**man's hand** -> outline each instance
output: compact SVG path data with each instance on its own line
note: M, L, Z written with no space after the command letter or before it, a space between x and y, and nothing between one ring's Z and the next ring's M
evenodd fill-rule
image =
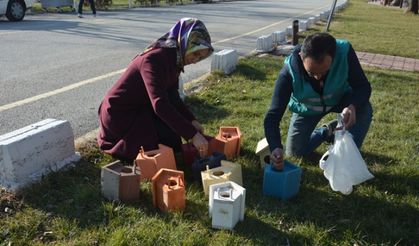
M192 141L192 143L196 148L199 152L200 157L202 158L206 156L207 156L208 148L208 142L203 135L199 132L198 132L193 136Z
M281 148L277 148L273 150L270 156L270 159L274 167L278 170L282 170L284 168L283 155L283 150Z
M347 107L344 108L341 114L343 118L343 123L345 128L348 129L353 125L356 123L356 111L355 107L352 104Z

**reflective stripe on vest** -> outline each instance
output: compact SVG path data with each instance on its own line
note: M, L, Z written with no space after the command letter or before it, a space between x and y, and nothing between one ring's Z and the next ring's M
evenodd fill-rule
M285 59L284 63L288 68L293 80L292 83L293 91L288 105L291 111L303 115L316 115L330 111L335 105L337 105L344 94L351 90L348 81L348 66L347 55L350 47L348 42L343 40L336 40L336 53L334 57L324 84L323 92L323 96L316 92L312 87L309 81L306 81L303 73L298 71L294 70L291 64L292 59L296 59L294 53Z

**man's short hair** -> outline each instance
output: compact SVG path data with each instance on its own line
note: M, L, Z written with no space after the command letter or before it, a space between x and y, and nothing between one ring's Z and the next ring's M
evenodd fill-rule
M302 45L301 50L302 59L309 57L313 59L318 62L321 62L328 54L333 58L335 54L336 50L336 39L328 33L316 33L306 37Z

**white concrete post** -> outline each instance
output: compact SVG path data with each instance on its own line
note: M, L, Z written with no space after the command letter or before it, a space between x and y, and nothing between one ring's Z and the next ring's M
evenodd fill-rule
M17 191L30 183L37 181L44 175L52 171L56 171L70 163L79 161L80 155L75 153L74 138L72 129L68 121L52 119L47 119L0 136L0 186L11 192Z
M222 72L226 74L229 74L235 70L237 63L238 59L238 55L236 50L226 49L213 54L212 56L211 67L211 71L215 71L217 70Z
M286 35L285 31L277 31L272 34L273 38L273 40L274 44L278 45L279 44L285 43L286 41Z
M257 39L257 51L264 52L268 52L272 51L274 47L273 44L273 35L264 35L266 36L262 36Z

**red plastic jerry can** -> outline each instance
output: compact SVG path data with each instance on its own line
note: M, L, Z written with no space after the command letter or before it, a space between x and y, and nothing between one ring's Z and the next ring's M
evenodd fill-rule
M136 166L140 169L141 173L141 179L151 179L156 173L158 171L162 168L166 168L176 170L176 163L174 155L172 148L169 147L162 144L158 144L159 148L158 149L145 152L143 148L141 148L139 153L135 161Z
M241 137L242 135L240 129L237 127L222 126L221 128L220 126L219 132L212 144L212 148L216 151L224 153L226 155L227 159L230 159L240 154Z
M200 158L199 150L197 150L193 144L189 142L187 143L182 144L182 153L183 159L185 166L191 166L192 164L195 160ZM215 144L212 144L215 138L213 137L204 135L209 144L208 145L208 156L212 155L214 151L212 147Z
M173 211L184 210L186 202L185 195L185 188L184 175L182 171L173 170L162 168L164 169L160 169L152 179L152 187L153 201L153 205L163 211Z

